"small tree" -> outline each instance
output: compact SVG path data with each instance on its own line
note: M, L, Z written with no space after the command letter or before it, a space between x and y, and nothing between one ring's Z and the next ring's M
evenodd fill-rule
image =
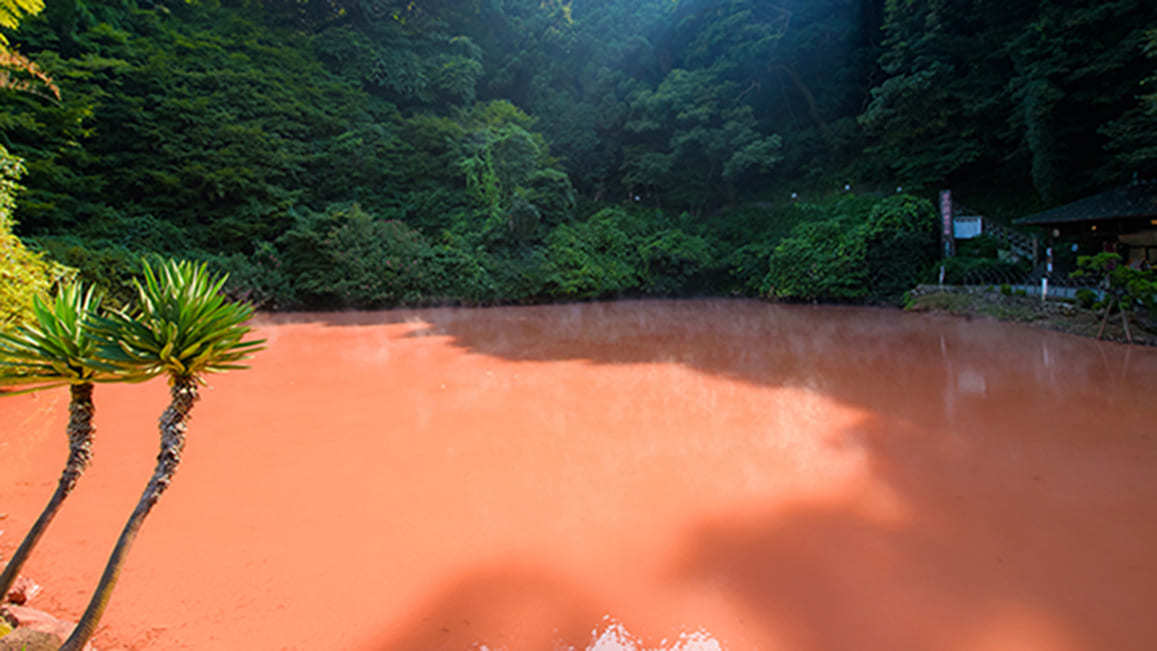
M1105 293L1104 312L1097 338L1101 338L1114 307L1118 307L1121 315L1122 324L1126 338L1129 343L1133 342L1129 325L1128 314L1142 308L1148 311L1150 319L1157 315L1157 273L1150 270L1139 270L1123 264L1120 254L1106 252L1091 256L1078 256L1078 270L1071 275L1076 278L1093 278L1099 280L1099 285Z
M227 300L220 292L228 276L211 277L204 264L169 261L155 269L146 263L144 267L144 284L136 282L139 304L134 315L119 314L94 320L90 329L104 341L99 351L102 359L92 361L98 368L141 375L168 374L172 400L160 419L160 450L154 472L119 538L88 606L62 650L81 650L94 632L107 605L129 549L150 510L171 482L181 458L190 411L198 398L198 386L206 373L246 368L238 363L261 348L264 340L242 341L250 329L245 325L253 313L252 306Z
M130 375L98 371L89 361L97 356L98 341L85 329L85 324L98 313L101 297L78 283L62 288L51 304L45 305L38 297L34 298L34 322L6 334L0 333L0 386L16 386L25 388L3 395L13 395L68 385L71 393L68 430L69 456L57 487L48 504L27 534L0 576L0 595L6 594L31 552L86 468L91 458L93 405L92 396L94 382L132 379Z

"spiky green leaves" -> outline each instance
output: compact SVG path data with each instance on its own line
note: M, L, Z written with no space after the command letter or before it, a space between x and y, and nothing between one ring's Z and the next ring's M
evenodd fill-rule
M63 385L88 383L114 380L112 374L97 367L91 361L97 357L100 342L85 326L95 317L102 299L90 288L86 290L80 282L63 287L52 301L46 305L38 296L33 299L33 322L8 333L0 333L0 385L22 385L31 387L17 393L29 392Z
M44 8L44 0L0 0L0 27L8 29L16 29L21 19L27 15L36 14ZM6 46L8 42L6 37L0 34L0 45Z
M204 264L169 260L155 267L144 263L144 283L135 281L138 293L138 305L135 313L94 319L91 328L104 342L99 351L101 360L93 363L108 371L154 375L165 373L172 378L198 378L205 373L246 368L238 363L263 347L264 340L242 341L250 329L244 325L254 313L250 305L229 301L220 292L228 276L212 276Z

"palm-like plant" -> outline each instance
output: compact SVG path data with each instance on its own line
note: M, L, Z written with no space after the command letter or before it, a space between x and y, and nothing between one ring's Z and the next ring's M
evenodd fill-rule
M150 510L170 483L181 458L190 411L198 398L198 387L206 373L246 368L238 363L261 348L264 340L242 341L249 329L245 324L254 312L251 306L227 300L219 293L227 277L212 277L203 264L167 261L155 269L146 263L144 267L144 284L136 283L139 305L133 315L116 314L108 318L95 319L90 326L91 330L105 341L93 365L106 371L153 375L164 373L169 375L171 402L160 418L160 450L154 472L117 542L90 603L62 650L81 650L93 633L107 605L129 549Z
M67 463L52 497L0 575L0 595L6 594L33 549L91 460L94 409L92 398L94 382L127 379L116 373L98 370L89 361L97 356L98 342L85 328L85 324L96 316L102 297L78 283L61 288L52 303L46 304L36 297L33 308L34 322L8 333L0 334L0 386L15 386L21 389L5 395L24 393L66 385L70 387L71 397L69 408L70 417L68 426L69 452Z

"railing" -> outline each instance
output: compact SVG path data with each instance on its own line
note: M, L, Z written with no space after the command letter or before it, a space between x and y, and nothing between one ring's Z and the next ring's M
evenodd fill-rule
M1021 257L1035 262L1038 254L1038 246L1036 238L1004 226L982 217L982 232L989 234L1006 243L1011 250Z

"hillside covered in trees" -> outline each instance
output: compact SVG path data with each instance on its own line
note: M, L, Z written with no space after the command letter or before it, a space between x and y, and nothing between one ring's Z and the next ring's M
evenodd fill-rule
M936 257L932 195L948 186L999 216L1046 207L1140 176L1157 176L1157 5L1146 0L927 0L46 0L45 9L6 34L55 86L15 69L0 94L0 143L26 167L14 223L23 242L117 292L149 252L200 258L232 273L233 293L273 308L378 307L398 304L524 302L633 295L770 294L789 299L890 300L919 279Z

